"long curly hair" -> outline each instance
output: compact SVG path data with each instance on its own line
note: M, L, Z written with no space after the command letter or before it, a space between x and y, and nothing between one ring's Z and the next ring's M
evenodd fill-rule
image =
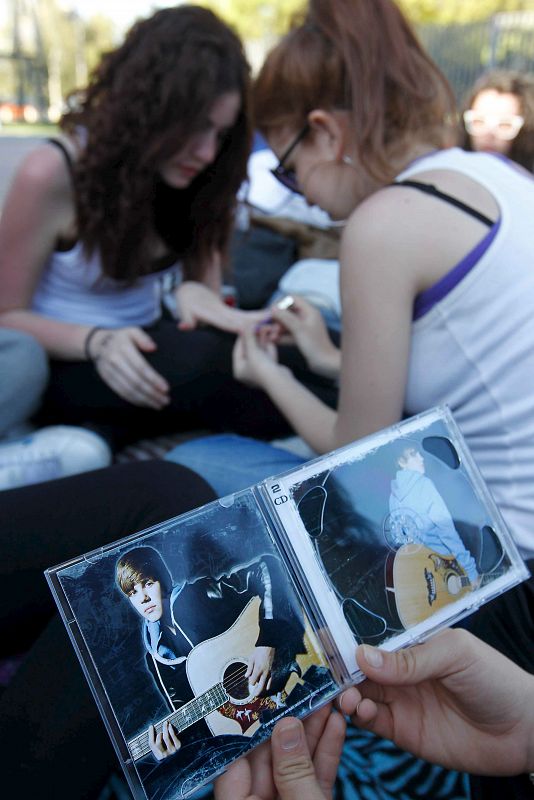
M103 57L85 90L70 97L70 109L62 116L61 129L74 136L81 131L85 146L73 170L79 239L88 255L99 249L104 275L128 282L157 269L152 250L156 232L164 241L170 254L183 259L185 277L201 279L215 250L226 253L232 226L237 192L245 176L252 135L249 117L250 72L241 42L235 33L212 12L199 6L186 5L162 10L132 26L123 44ZM169 188L158 176L158 165L185 145L192 135L203 129L213 104L222 93L238 91L242 100L236 123L221 142L216 159L183 190Z
M316 108L349 110L352 118L351 132L361 162L372 176L382 181L393 178L392 155L398 145L424 135L428 143L438 147L445 146L454 134L455 100L447 80L423 49L402 13L391 0L310 0L307 12L269 54L254 84L253 98L257 127L268 136L273 130L285 127L296 130L303 126L309 113Z
M478 95L482 92L488 90L493 90L501 94L511 94L517 96L519 103L520 113L524 119L524 124L516 137L512 140L508 157L530 171L534 171L534 74L505 69L493 69L485 72L478 78L469 91L463 105L463 110L470 109ZM463 125L460 131L460 144L467 150L472 150L471 138Z

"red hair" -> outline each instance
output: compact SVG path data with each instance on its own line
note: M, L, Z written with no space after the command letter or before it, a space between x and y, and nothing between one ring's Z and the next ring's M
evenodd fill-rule
M395 143L424 132L427 141L437 147L445 146L449 137L448 124L454 121L455 103L453 93L446 79L422 47L404 16L391 0L311 0L306 17L284 37L268 56L255 82L254 99L257 126L267 135L274 130L287 126L295 130L304 124L308 114L315 108L349 110L352 115L354 140L361 160L375 177L390 179L393 173L390 160Z

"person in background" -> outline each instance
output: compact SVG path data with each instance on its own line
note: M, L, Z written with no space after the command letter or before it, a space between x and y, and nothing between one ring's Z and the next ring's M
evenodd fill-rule
M248 313L226 306L221 295L222 270L233 225L237 192L245 176L251 140L249 105L249 70L240 40L215 14L196 5L166 8L135 24L119 47L103 57L86 88L73 96L60 122L61 135L40 145L25 158L11 185L0 222L0 325L34 335L49 354L51 375L38 423L98 424L130 439L165 429L250 425L260 434L276 415L271 404L261 404L260 392L243 391L231 378L231 347ZM162 312L162 282L175 286L171 293L177 319L166 319Z
M305 20L286 35L267 58L254 84L255 121L280 160L275 172L335 218L345 220L340 249L343 333L340 350L330 341L319 313L297 296L291 308L271 308L272 319L293 337L311 369L323 375L339 375L340 394L337 409L331 409L310 393L277 358L276 346L251 326L238 339L234 352L234 373L240 380L263 388L314 453L328 452L438 404L447 403L524 557L534 556L531 520L534 513L534 393L523 379L534 370L534 273L531 267L534 250L531 229L534 207L531 177L503 160L451 146L455 101L445 78L423 50L397 6L390 0L312 0ZM230 459L213 447L212 459L203 440L203 455L207 471L220 456L229 482L232 462L244 473L246 465L234 436Z
M322 345L315 343L313 357L319 368L339 369L340 396L337 410L328 408L302 386L277 359L272 341L265 344L251 327L238 339L234 353L234 371L241 380L263 387L297 432L317 454L327 452L438 404L448 404L519 548L527 558L534 555L531 521L534 510L534 392L525 386L524 376L534 369L534 273L531 268L534 246L531 233L534 199L530 176L490 154L468 152L450 146L452 129L447 125L455 106L446 80L423 50L392 0L312 0L305 22L291 31L267 57L254 86L256 122L281 160L277 171L291 175L296 189L338 218L345 219L340 258L343 305L343 334L340 353L323 335ZM273 319L293 334L302 351L321 323L294 307L272 310Z
M467 150L499 153L518 163L530 172L534 171L534 75L513 70L495 69L483 73L474 84L469 93L462 116L463 128L461 135L461 144Z

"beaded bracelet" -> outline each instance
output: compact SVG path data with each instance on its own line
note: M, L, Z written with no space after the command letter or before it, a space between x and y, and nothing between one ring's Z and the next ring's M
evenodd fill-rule
M94 360L90 352L89 347L91 341L94 335L99 331L104 329L100 326L93 326L88 332L85 339L83 349L86 360L90 361Z

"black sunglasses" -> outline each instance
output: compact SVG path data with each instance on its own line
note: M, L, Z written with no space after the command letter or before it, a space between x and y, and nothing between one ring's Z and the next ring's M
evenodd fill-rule
M308 122L307 122L281 157L277 166L270 170L273 175L280 183L291 191L302 196L302 192L299 187L296 175L294 170L284 167L284 163L296 147L307 134L310 127Z

